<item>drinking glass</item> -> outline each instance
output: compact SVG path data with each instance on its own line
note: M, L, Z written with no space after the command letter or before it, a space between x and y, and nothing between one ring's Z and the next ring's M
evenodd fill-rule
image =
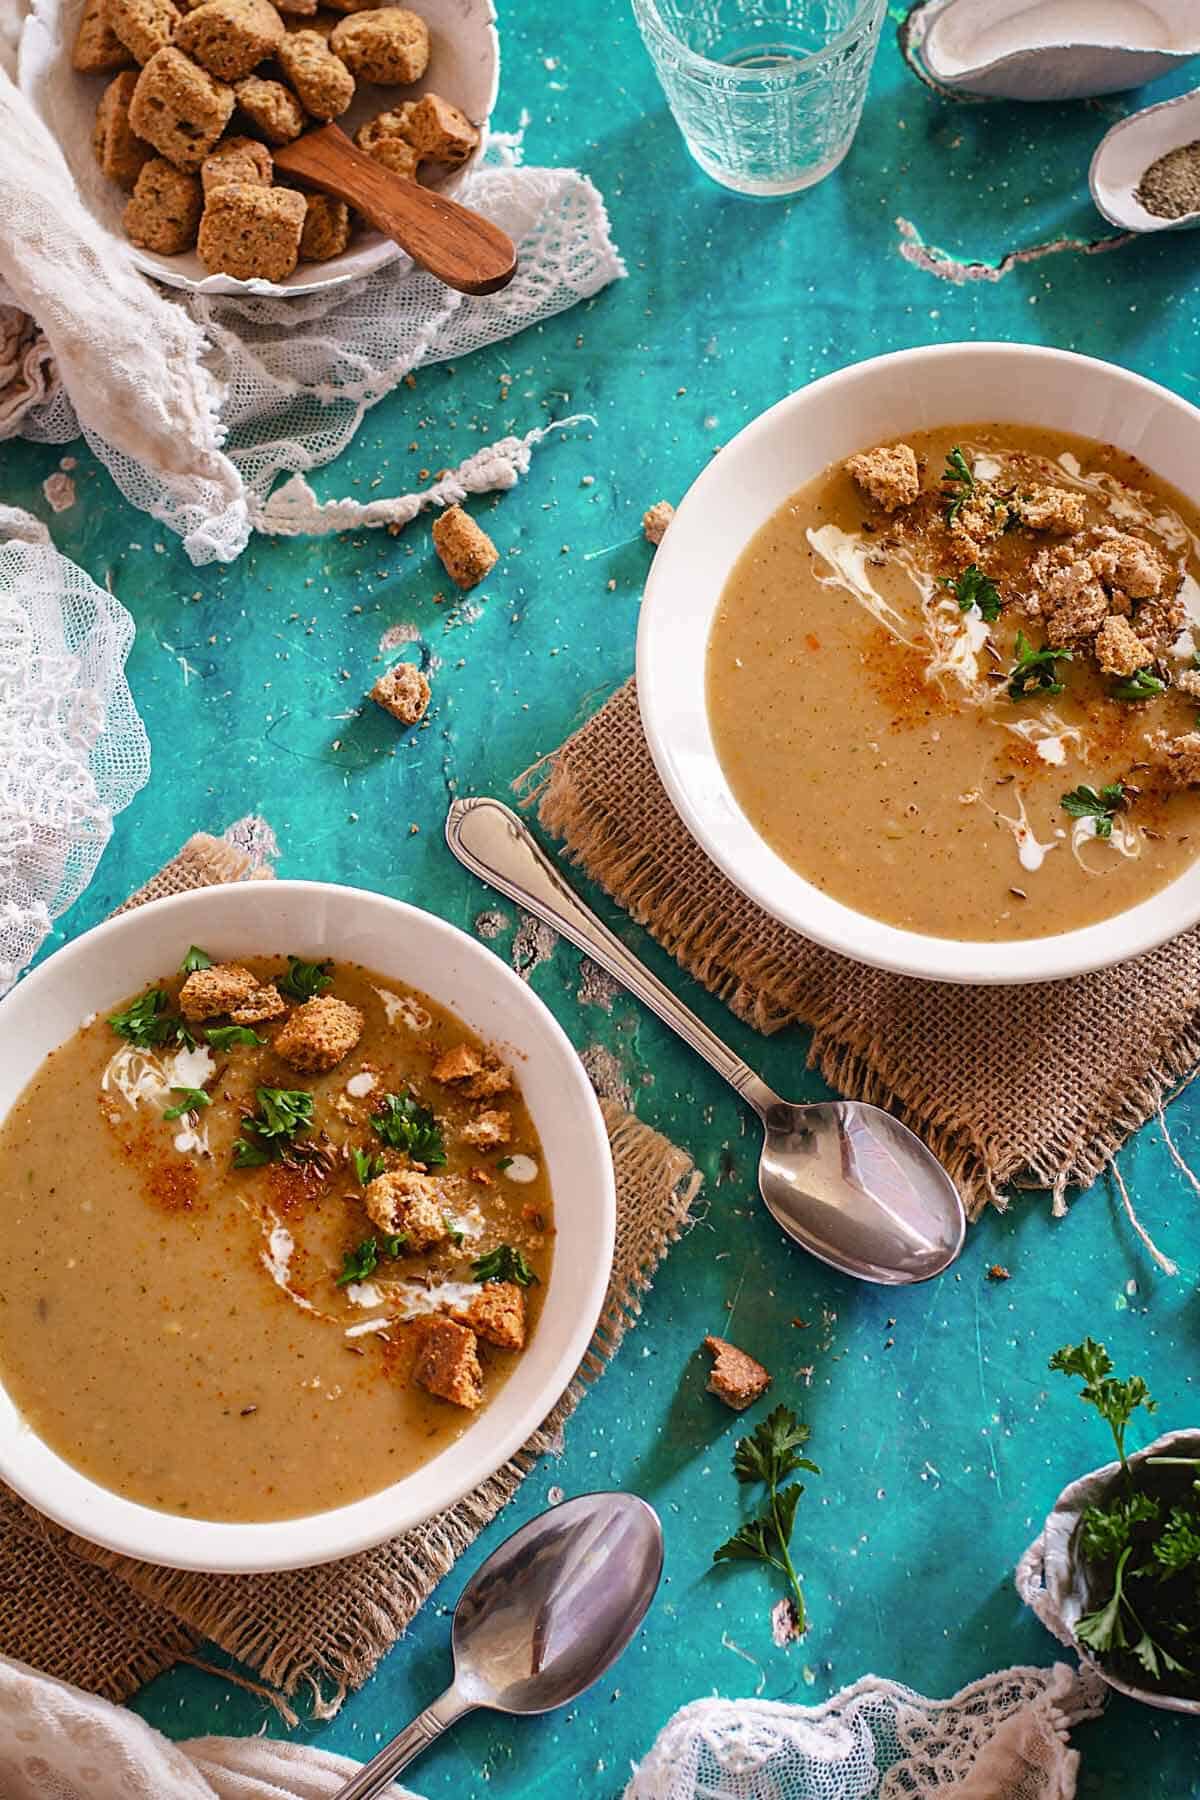
M786 196L817 183L833 170L847 153L859 122L887 0L632 0L634 13L673 114L693 159L716 182L746 196Z

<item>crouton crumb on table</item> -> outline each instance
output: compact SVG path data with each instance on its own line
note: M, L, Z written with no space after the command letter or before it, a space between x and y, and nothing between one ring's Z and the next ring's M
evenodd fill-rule
M768 1370L747 1353L726 1340L710 1335L703 1340L703 1348L713 1360L706 1387L733 1410L742 1411L759 1399L771 1384L772 1378Z
M436 517L432 526L434 547L447 573L460 589L469 590L482 581L498 561L499 553L491 539L459 505L452 505Z
M410 662L400 662L379 676L371 688L369 698L404 725L414 725L424 717L431 698L431 686L426 676Z

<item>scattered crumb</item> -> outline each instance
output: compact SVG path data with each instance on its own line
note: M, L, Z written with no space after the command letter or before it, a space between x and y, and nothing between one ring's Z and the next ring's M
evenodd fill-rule
M77 498L75 484L67 473L54 472L44 480L42 485L45 498L55 513L59 513L73 506Z
M771 1384L772 1377L765 1367L732 1343L710 1334L703 1341L702 1348L714 1359L706 1387L733 1410L742 1411L760 1397Z
M990 1266L987 1271L987 1279L997 1282L1004 1282L1011 1278L1009 1269L1003 1265L997 1263Z
M672 504L664 500L660 500L651 506L643 515L642 526L643 534L647 541L656 547L660 545L673 518L675 509Z

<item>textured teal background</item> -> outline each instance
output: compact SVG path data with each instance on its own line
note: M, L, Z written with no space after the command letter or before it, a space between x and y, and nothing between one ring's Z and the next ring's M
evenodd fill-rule
M324 493L396 491L499 435L582 410L598 422L546 445L520 489L478 509L506 553L474 617L433 603L445 584L424 530L255 546L233 567L192 570L171 536L123 504L102 468L79 446L78 504L51 518L39 488L60 452L11 444L0 453L4 497L48 516L56 542L124 600L139 624L129 674L155 749L152 783L122 817L94 885L65 921L65 936L93 924L198 828L260 810L279 833L282 873L364 884L422 903L468 929L490 897L447 857L440 828L450 793L505 789L629 673L647 551L637 529L645 505L681 493L719 443L783 393L849 360L907 345L978 337L1049 342L1117 360L1197 398L1197 233L1087 256L1069 250L958 286L901 259L899 218L950 256L995 267L1007 251L1061 236L1101 235L1084 182L1090 150L1111 121L1147 95L1061 108L964 107L929 94L901 65L890 18L859 137L845 166L821 188L788 204L756 205L721 194L686 159L624 5L511 0L502 23L504 78L497 124L511 127L528 108L527 160L578 163L602 187L631 276L586 306L453 368L433 368L374 410L354 447L318 483ZM655 1022L621 998L610 1012L580 999L578 956L561 945L531 978L578 1044L611 1050L643 1116L692 1150L708 1178L701 1220L661 1271L640 1326L570 1427L564 1456L539 1468L370 1682L313 1740L364 1757L446 1682L449 1615L464 1580L498 1538L545 1505L550 1487L630 1486L658 1506L667 1532L667 1576L648 1625L611 1677L567 1714L531 1722L472 1719L412 1772L429 1800L619 1792L629 1767L676 1705L711 1692L813 1702L871 1670L939 1696L1006 1663L1050 1663L1057 1648L1014 1596L1010 1570L1065 1480L1106 1455L1101 1437L1045 1358L1058 1343L1091 1330L1152 1384L1165 1426L1196 1424L1196 1198L1150 1127L1121 1159L1146 1225L1182 1266L1174 1281L1155 1272L1103 1183L1056 1223L1037 1194L977 1227L955 1275L900 1297L850 1285L790 1249L756 1202L754 1131L734 1099ZM712 1571L709 1556L738 1513L729 1459L738 1424L705 1390L697 1343L707 1330L727 1331L776 1371L776 1393L809 1418L818 1462L796 1529L814 1625L804 1646L777 1650L768 1626L773 1584L755 1569ZM1080 1730L1086 1796L1200 1796L1196 1724L1115 1701L1104 1721ZM401 739L375 709L347 719L369 681L381 632L410 621L440 666L429 728ZM170 1735L281 1730L273 1712L219 1680L183 1668L156 1681L136 1704ZM620 927L783 1092L818 1095L798 1033L762 1042L686 981L626 922ZM1170 1109L1171 1132L1194 1162L1195 1102L1186 1094ZM1003 1286L984 1276L995 1260L1013 1271Z

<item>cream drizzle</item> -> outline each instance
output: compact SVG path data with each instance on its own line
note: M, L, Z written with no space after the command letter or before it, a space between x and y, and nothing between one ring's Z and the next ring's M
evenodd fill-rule
M532 1183L538 1176L538 1165L534 1159L524 1154L517 1154L510 1159L502 1172L507 1179L522 1185Z
M1013 722L1001 721L1003 729L1033 745L1039 758L1051 766L1061 766L1066 760L1067 746L1072 740L1077 741L1082 751L1084 741L1083 734L1079 727L1066 725L1054 711L1049 711L1042 718L1025 717Z
M414 1032L425 1032L432 1024L432 1015L408 996L403 996L375 986L374 990L384 1006L389 1026L396 1027L399 1022Z
M1119 815L1114 818L1112 831L1109 839L1100 839L1097 834L1097 818L1090 816L1074 819L1071 833L1071 849L1077 863L1087 874L1102 875L1111 871L1093 867L1084 861L1081 851L1088 842L1095 841L1106 845L1126 860L1136 860L1141 857L1144 841L1142 830Z
M265 1221L260 1221L266 1237L266 1248L260 1252L260 1260L273 1282L299 1310L314 1314L319 1311L307 1298L296 1291L290 1284L290 1266L295 1247L293 1236L272 1212Z
M809 544L830 571L828 575L816 575L821 586L840 588L851 595L886 629L901 642L913 648L916 640L909 634L910 624L876 588L868 572L868 559L879 552L858 534L846 532L831 523L805 531ZM933 581L916 570L907 557L900 557L901 561L924 602L933 595Z
M133 1110L143 1103L155 1106L164 1114L175 1102L174 1088L202 1088L213 1072L215 1066L211 1051L203 1045L193 1049L181 1048L165 1057L127 1043L113 1054L101 1075L101 1091L117 1091ZM211 1155L206 1125L198 1118L191 1123L184 1114L173 1137L174 1148L182 1154Z

